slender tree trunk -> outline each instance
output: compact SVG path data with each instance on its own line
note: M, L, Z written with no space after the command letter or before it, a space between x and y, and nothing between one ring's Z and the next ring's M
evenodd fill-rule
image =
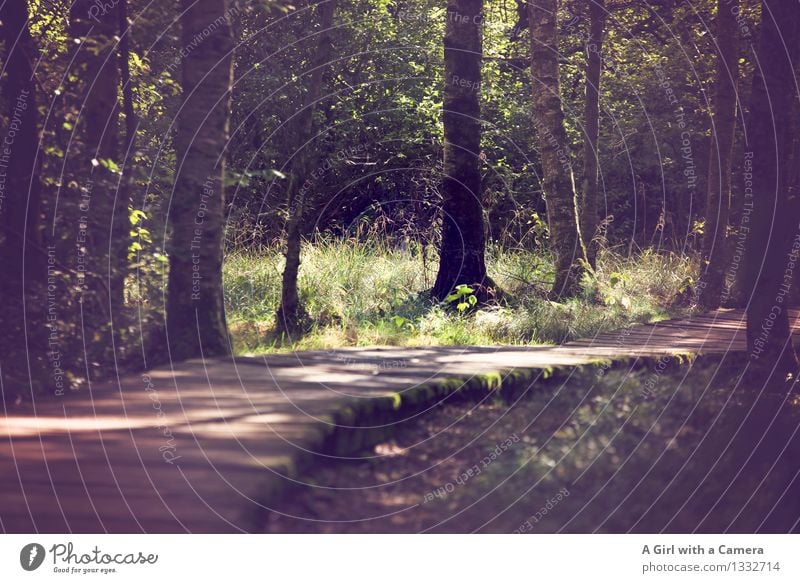
M487 277L485 262L485 239L480 169L480 143L481 139L480 100L482 49L482 0L449 0L447 5L444 44L444 100L443 104L444 152L442 194L442 235L439 268L432 292L434 299L442 300L459 284L471 285L481 300L488 299L489 289L493 285Z
M286 244L284 269L282 275L281 301L276 316L276 325L277 331L288 336L299 333L302 329L304 317L304 310L299 300L298 279L301 260L302 238L303 207L305 203L305 191L296 187L299 178L293 173L289 177L287 192L288 214L285 229Z
M81 109L79 123L85 143L78 161L80 188L89 201L85 214L89 234L85 262L92 267L92 277L85 282L102 312L102 322L92 322L101 326L121 311L124 303L123 288L117 283L122 266L118 264L119 248L127 240L128 226L124 225L124 234L118 232L119 222L116 216L117 179L111 168L107 168L107 161L119 163L118 106L119 72L116 58L117 12L101 6L92 0L77 0L70 6L70 33L74 55L72 72L79 77L79 89L77 106ZM124 212L127 219L127 207Z
M585 133L584 150L584 168L582 185L583 199L583 206L581 214L581 226L583 239L586 245L588 263L595 268L599 242L598 226L599 198L598 187L599 153L600 87L602 67L602 49L606 17L605 0L590 0L590 31L586 49L586 70L584 116Z
M587 258L578 223L574 179L569 158L560 91L558 56L557 0L531 0L529 4L532 48L533 108L534 124L536 128L543 176L543 188L546 199L551 245L554 256L556 276L552 291L553 297L567 297L575 294L579 289L580 278L584 270L582 263Z
M792 271L796 268L798 243L800 239L800 217L794 216L788 203L787 191L791 173L787 166L790 138L786 129L789 125L795 85L793 61L800 20L800 4L779 0L763 0L761 32L755 62L759 81L754 83L748 131L748 150L753 151L753 180L755 195L744 203L744 211L750 213L750 228L744 266L746 287L749 297L747 312L747 336L751 370L754 378L763 383L769 380L778 381L797 370L797 359L791 340L788 312L788 303ZM787 55L787 46L793 52Z
M28 6L25 0L7 0L0 8L1 27L6 51L3 90L8 108L0 158L0 211L3 239L0 255L2 259L2 277L0 281L0 328L0 373L7 395L41 389L45 385L47 374L44 286L47 280L47 253L43 241L43 223L41 219L41 185L39 179L39 115L37 107L37 90L33 68L38 52L28 29Z
M309 188L313 186L307 179L313 158L308 149L307 143L314 133L313 115L321 93L324 72L332 51L330 31L336 6L336 0L322 0L317 6L320 31L317 44L317 49L310 60L311 70L302 104L302 108L295 118L295 159L287 189L287 199L288 215L285 231L286 241L285 264L282 280L281 302L276 315L276 329L287 336L298 332L302 327L304 312L299 300L298 277L301 260L301 253L305 206Z
M701 278L700 304L707 309L715 309L720 306L727 263L727 233L731 203L731 172L736 120L738 77L738 52L736 12L738 1L718 0L716 26L717 64L713 109L705 219L705 230L703 238L703 272Z
M182 0L182 43L188 48L182 61L182 88L183 100L177 120L176 147L176 177L169 213L172 235L169 244L170 265L167 304L167 334L171 359L180 360L193 357L226 355L230 353L230 342L225 318L222 275L225 207L224 190L225 150L229 129L231 89L233 78L233 40L226 0Z
M118 26L119 30L118 57L122 89L122 111L125 117L125 130L120 167L122 171L118 186L114 217L115 222L114 233L116 252L114 259L117 268L111 279L111 295L123 302L125 279L128 273L128 249L130 241L129 207L132 205L131 196L133 186L134 154L138 121L135 114L133 100L133 86L130 74L130 43L131 31L128 21L128 0L120 0L118 6ZM123 316L118 312L117 317Z

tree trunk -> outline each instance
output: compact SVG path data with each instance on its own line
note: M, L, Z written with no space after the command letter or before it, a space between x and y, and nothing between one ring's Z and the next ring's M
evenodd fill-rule
M42 226L39 215L41 208L41 187L38 177L39 118L36 100L37 92L32 65L38 53L28 30L28 8L26 0L11 0L3 4L1 13L6 51L5 69L7 73L4 88L8 109L6 136L13 143L4 151L0 151L2 168L5 175L2 206L4 241L3 255L4 273L22 275L24 267L44 266Z
M778 0L763 0L760 39L756 54L756 73L760 80L754 83L747 136L749 149L753 154L753 180L755 195L744 203L744 212L750 212L750 233L744 267L746 288L750 296L747 311L747 338L752 378L763 384L769 380L780 381L797 370L797 359L791 340L788 312L788 297L800 239L800 218L792 214L788 203L787 190L791 174L788 164L790 108L794 105L793 95L795 90L793 61L795 54L787 55L787 46L794 53L800 20L800 7L797 3Z
M482 50L482 0L449 0L447 5L444 44L444 98L443 105L444 151L442 193L442 235L438 273L432 292L434 299L443 300L459 283L472 286L480 300L487 300L489 289L493 285L487 277L485 262L485 239L480 169L480 93Z
M584 118L585 131L584 152L584 167L582 184L583 204L581 215L581 226L583 239L586 245L588 263L595 268L599 244L598 221L599 203L598 182L599 160L599 113L600 87L602 67L602 48L606 17L605 0L592 0L590 4L590 32L586 48L586 68Z
M295 159L287 189L287 208L285 265L282 280L281 302L276 315L276 330L288 336L297 333L302 327L304 312L299 300L298 277L301 260L301 253L305 204L308 187L306 181L313 157L309 152L307 142L312 138L314 126L313 115L321 93L324 72L332 51L330 31L336 6L336 0L322 0L317 6L320 32L318 38L317 48L310 60L311 71L300 111L295 118Z
M580 278L584 270L582 263L587 258L578 224L574 179L569 157L560 91L558 51L557 0L531 0L529 4L532 49L533 115L536 129L543 176L543 188L546 201L551 245L555 263L555 280L552 291L554 297L567 297L573 295L579 290Z
M46 299L44 294L47 277L47 251L44 247L41 215L41 185L39 179L39 116L33 66L39 54L28 29L28 4L23 0L7 0L0 8L0 17L6 53L3 89L8 109L3 147L0 151L0 211L3 239L1 251L3 276L0 282L0 327L0 373L7 396L40 389L46 384L47 374L45 313Z
M128 258L128 248L131 241L130 236L129 209L132 205L131 195L133 186L134 154L138 121L135 114L133 100L133 86L130 75L130 43L131 31L128 21L128 0L120 0L118 7L118 26L119 30L118 57L122 89L122 111L125 117L125 132L120 166L122 173L119 182L114 217L115 221L114 236L116 243L116 253L114 260L118 269L111 280L111 292L113 297L124 300L124 285L127 274Z
M717 65L712 121L712 132L709 156L708 185L703 242L703 271L700 283L700 304L707 309L719 308L722 298L726 266L727 234L731 202L731 172L736 120L738 76L738 50L736 12L738 1L718 0L716 25Z
M86 262L93 265L91 278L85 283L101 310L103 321L91 324L106 325L108 320L120 313L124 303L124 294L120 282L125 264L119 265L120 246L125 246L130 226L119 221L118 211L127 222L127 207L122 210L116 201L118 180L112 170L106 167L108 159L115 164L119 162L118 125L119 110L118 105L119 76L116 50L118 23L116 10L103 8L93 0L77 0L70 6L70 34L75 53L72 73L79 77L78 106L81 110L79 121L85 143L78 160L80 187L89 202L84 213L89 233Z
M230 354L231 349L225 316L222 275L225 207L224 192L225 149L229 130L231 87L233 79L233 40L226 0L182 0L182 43L186 49L182 62L182 90L183 100L177 120L176 145L176 176L169 214L172 233L169 243L170 259L167 305L167 335L171 360Z

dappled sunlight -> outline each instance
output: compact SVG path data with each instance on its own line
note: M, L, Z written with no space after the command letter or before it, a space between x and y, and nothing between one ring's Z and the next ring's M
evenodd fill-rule
M16 533L263 532L469 532L785 531L800 528L798 449L800 310L800 107L797 92L800 2L724 0L445 0L272 1L7 0L0 2L0 368L0 530ZM217 553L235 572L249 556L239 556Z
M744 327L740 312L723 311L694 318L638 327L560 346L499 346L343 349L190 362L147 372L145 384L139 376L123 380L123 385L134 389L120 393L115 384L94 386L90 400L75 394L62 402L46 399L30 405L13 408L0 421L0 433L14 450L3 466L7 475L35 476L57 487L77 488L86 479L113 483L118 473L122 490L135 486L137 492L152 491L154 495L195 497L194 489L218 498L233 488L232 505L258 508L246 498L255 492L250 470L259 468L266 473L257 484L296 476L296 465L317 459L328 459L333 447L370 442L373 428L395 427L452 404L463 389L478 398L514 388L520 390L551 377L554 367L593 364L609 384L615 382L608 362L619 357L657 356L701 350L724 353L741 342ZM537 465L564 479L570 471L587 472L599 456L614 459L614 447L604 433L585 439L577 426L554 427L552 434L562 446L537 454ZM369 492L368 512L393 514L390 523L401 529L410 526L403 513L442 484L430 483L414 494ZM622 402L599 395L572 417L590 425L592 416L612 405L623 414L632 414L635 392ZM408 459L421 445L384 444L366 453L354 454L354 459ZM655 436L665 435L664 449L680 451L681 444L700 435L693 429L676 430L672 437L661 423L649 429ZM625 376L620 371L619 382L649 393L659 377ZM365 486L372 488L411 476L401 469L374 476ZM181 476L203 476L206 471L218 477L208 483L186 482ZM546 447L535 435L520 440L525 449ZM534 423L538 431L558 420L548 408L547 418ZM227 530L219 518L207 515L197 519ZM372 410L371 418L352 424L358 412ZM572 391L570 399L582 399L583 389ZM571 458L570 466L558 460L567 452ZM454 435L469 435L456 427Z

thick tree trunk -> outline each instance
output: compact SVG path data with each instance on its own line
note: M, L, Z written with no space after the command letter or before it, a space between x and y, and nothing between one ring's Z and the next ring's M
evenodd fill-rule
M43 223L41 219L41 187L39 179L39 116L37 106L37 89L32 68L39 54L28 30L28 5L24 0L7 0L0 8L1 27L6 51L3 90L8 108L0 157L0 222L2 226L3 242L1 252L3 277L0 281L0 328L0 375L7 395L41 389L46 384L47 374L45 312L45 286L47 279L47 253L43 241Z
M444 98L443 105L444 151L442 193L442 234L439 267L432 294L435 299L442 300L460 283L472 286L480 300L488 299L490 289L493 285L487 277L485 262L485 239L480 169L480 93L482 50L482 0L449 0L447 5L444 44Z
M4 180L1 212L4 237L3 257L4 273L22 275L24 266L32 267L44 265L42 245L42 226L39 215L41 208L41 187L38 178L38 167L39 119L36 101L37 91L32 65L37 58L37 51L28 29L28 9L26 0L10 0L2 6L2 27L6 50L5 68L7 72L4 88L8 111L5 147L0 153Z
M285 264L282 279L281 301L276 316L276 330L289 336L300 331L304 317L304 311L299 299L298 282L301 255L304 215L308 187L306 180L314 157L308 151L307 143L313 135L313 115L321 93L324 70L329 61L332 50L330 30L332 26L336 5L336 0L322 0L317 6L320 31L316 50L310 60L311 71L304 96L301 110L295 118L295 159L287 189L287 209L288 215L285 230L286 241Z
M707 309L719 308L722 299L727 255L727 237L731 200L731 172L736 120L738 77L738 51L736 15L739 1L718 0L716 26L717 64L713 109L705 218L705 230L703 238L703 271L701 277L700 304Z
M177 120L176 147L176 179L169 212L172 234L169 244L170 265L167 304L167 334L171 359L177 360L202 356L206 357L229 354L231 349L225 317L222 278L224 231L224 186L225 150L229 129L231 88L233 79L233 41L226 0L182 0L182 46L193 48L186 51L182 61L182 84L183 100Z
M75 53L73 63L73 73L79 77L79 124L85 142L78 161L80 185L83 194L90 197L85 214L89 236L86 261L91 266L92 277L85 282L101 309L103 321L119 315L125 301L120 278L124 278L125 263L118 262L130 230L127 224L127 206L117 202L117 177L104 163L108 160L119 164L118 123L119 111L118 102L119 76L116 50L118 23L116 10L103 8L93 0L77 0L70 6L70 34Z
M574 181L568 150L560 90L558 55L557 0L531 0L529 4L532 48L533 116L538 138L539 153L542 168L544 193L546 198L551 247L554 255L556 276L552 292L554 297L567 297L575 294L579 289L580 278L584 270L582 263L587 258L578 224Z
M588 263L595 268L599 242L598 225L599 199L598 186L599 152L600 87L602 67L602 48L606 17L605 0L591 0L590 5L590 32L586 48L586 69L584 115L585 134L584 149L584 167L582 184L583 204L581 211L581 227L583 239L586 245Z
M750 229L744 267L746 287L749 297L747 312L747 337L752 377L762 383L768 380L779 381L797 370L797 359L791 340L788 312L788 302L793 270L797 268L800 239L800 217L794 216L788 203L787 191L791 173L788 167L790 139L786 130L789 126L795 86L793 62L800 21L800 4L778 0L763 0L760 38L756 54L756 74L761 79L754 84L747 135L748 149L753 152L753 180L755 195L744 203L744 211L750 213ZM793 52L787 55L787 46Z

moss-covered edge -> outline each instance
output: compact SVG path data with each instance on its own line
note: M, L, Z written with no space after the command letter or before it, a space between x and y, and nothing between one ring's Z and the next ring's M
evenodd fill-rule
M600 369L606 371L614 369L640 370L655 367L677 368L694 363L697 359L712 360L722 356L687 353L667 353L657 356L639 356L608 359L592 358L583 363L545 367L504 369L476 374L468 378L458 376L438 378L399 393L395 392L380 397L342 399L336 410L322 419L327 422L320 424L304 441L304 449L298 449L292 459L282 458L273 466L274 471L290 479L276 479L272 476L259 485L257 501L261 507L260 511L242 517L241 523L248 532L259 532L264 528L270 505L293 489L291 480L299 477L319 456L313 452L336 456L347 456L383 441L392 435L393 422L418 413L446 397L449 403L483 399L489 393L508 402L513 402L534 385L545 386L560 383L572 376L590 374L596 375Z

